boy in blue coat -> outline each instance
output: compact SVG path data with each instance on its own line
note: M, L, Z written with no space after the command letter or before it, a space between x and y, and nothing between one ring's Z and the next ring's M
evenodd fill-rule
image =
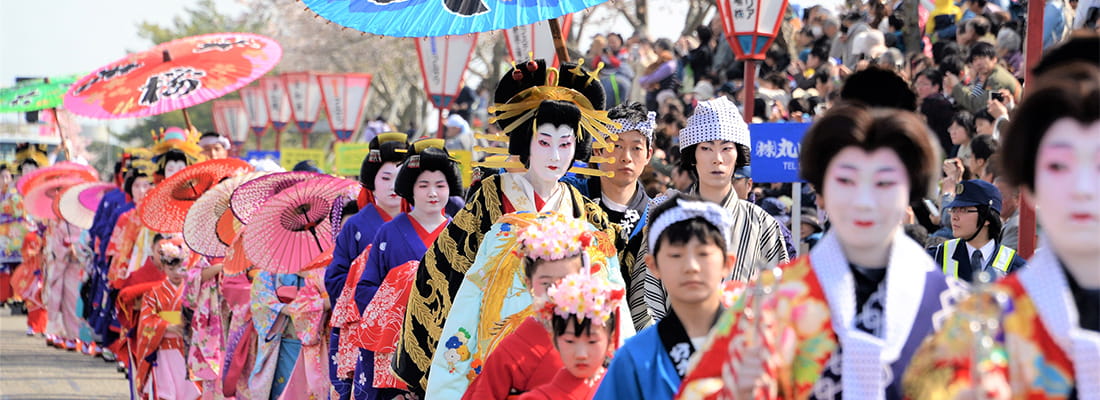
M722 281L731 273L735 263L734 255L725 248L732 222L728 211L717 204L706 202L693 195L677 194L650 209L646 237L651 253L645 256L650 274L659 279L667 290L671 307L669 314L655 324L643 330L627 341L616 353L594 399L672 399L688 371L690 356L704 343L709 331L721 313Z

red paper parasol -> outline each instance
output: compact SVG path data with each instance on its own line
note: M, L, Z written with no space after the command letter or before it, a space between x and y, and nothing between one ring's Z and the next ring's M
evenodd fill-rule
M339 178L325 177L302 182L287 189L270 198L254 213L250 228L243 232L245 254L260 268L273 273L297 273L319 255L334 246L332 229L328 220L333 200L358 184L354 181Z
M240 223L229 209L229 200L234 190L242 184L266 174L262 172L251 172L230 178L218 184L201 196L187 212L183 229L183 236L188 246L195 252L210 257L224 257L237 233Z
M334 246L329 248L325 251L312 260L309 264L302 268L299 272L309 271L311 270L325 268L332 262L333 256Z
M284 190L308 179L321 177L321 174L297 171L299 172L288 172L276 173L255 179L242 185L235 190L230 199L230 207L237 218L245 224L250 223L253 213L263 205L268 199Z
M66 178L55 179L43 182L31 187L24 199L24 206L26 211L36 218L45 219L55 219L59 218L55 210L55 203L59 198L64 190L79 184L88 182L78 177Z
M58 203L58 210L62 218L71 224L82 229L90 229L95 213L100 201L107 192L115 188L114 184L101 182L88 182L71 187L63 192Z
M158 45L144 52L132 54L101 68L77 81L65 96L64 105L71 112L88 117L106 119L146 117L197 105L232 92L248 84L273 68L282 57L282 49L273 39L249 33L215 33L178 39Z
M40 182L61 178L73 176L81 178L87 181L94 181L98 180L98 174L96 170L89 166L71 162L61 162L56 164L38 169L21 177L16 183L16 187L21 195L26 196L26 193Z
M252 171L253 167L248 162L238 159L220 159L201 162L183 169L160 183L147 194L138 211L144 225L154 231L162 233L174 233L182 231L188 210L205 192L227 178Z

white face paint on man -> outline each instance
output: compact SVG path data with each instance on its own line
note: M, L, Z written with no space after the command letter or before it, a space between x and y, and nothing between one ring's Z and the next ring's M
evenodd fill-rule
M573 128L567 125L556 126L549 123L545 123L538 126L536 134L531 143L527 176L529 180L535 180L546 183L556 182L564 176L573 160L576 144Z
M1033 198L1037 207L1037 218L1058 254L1088 255L1100 253L1095 243L1100 234L1100 121L1086 125L1068 118L1062 118L1052 125L1040 143L1036 160Z
M851 146L840 151L830 162L825 172L822 195L825 209L845 251L854 251L864 249L877 249L890 243L907 210L910 185L906 168L894 150L883 148L870 152Z

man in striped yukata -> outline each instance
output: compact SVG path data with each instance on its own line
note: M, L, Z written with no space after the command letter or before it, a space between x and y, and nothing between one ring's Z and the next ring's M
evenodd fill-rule
M753 203L740 199L733 185L734 170L749 164L751 139L748 128L736 106L727 99L722 97L700 103L678 136L681 153L680 167L694 174L696 183L686 191L722 206L731 213L733 222L728 247L736 258L734 269L728 279L746 281L753 277L759 268L786 263L789 258L779 222ZM667 295L659 280L647 275L646 280L646 299L652 319L658 320L668 312Z

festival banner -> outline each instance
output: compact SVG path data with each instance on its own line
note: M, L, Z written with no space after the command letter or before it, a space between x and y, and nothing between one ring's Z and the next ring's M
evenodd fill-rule
M449 107L461 90L463 77L476 45L477 39L477 34L440 37L427 37L415 38L418 56L423 78L425 91L433 105L439 109L444 109Z
M363 159L369 154L369 143L334 143L335 161L335 174L342 176L355 176L359 175Z
M294 166L300 162L308 160L313 160L319 168L328 172L332 168L327 168L324 150L318 149L290 148L284 148L280 150L281 156L280 165L288 171L292 170Z
M322 74L318 76L319 84L325 109L333 132L339 141L350 141L363 124L363 116L369 97L369 91L372 78L371 74L351 73L342 74Z

